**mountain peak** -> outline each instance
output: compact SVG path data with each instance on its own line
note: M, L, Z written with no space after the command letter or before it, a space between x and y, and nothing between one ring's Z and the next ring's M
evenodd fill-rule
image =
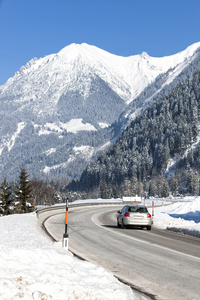
M75 44L77 43L73 43L69 45L68 45L62 49L56 54L59 56L76 56L82 53L84 53L88 51L93 51L91 50L95 48L98 49L94 46L86 44L88 43Z
M149 57L148 53L146 52L142 52L140 56L141 56L141 58L145 59Z
M78 44L73 43L65 47L58 52L38 59L32 59L0 88L0 103L1 107L0 130L1 141L0 146L0 171L8 169L13 164L12 159L16 156L15 165L20 164L19 153L22 161L29 161L31 170L32 157L34 157L34 164L38 163L36 169L43 173L42 168L46 170L45 165L52 170L58 169L58 174L63 167L62 163L70 170L67 165L72 162L77 154L74 147L89 146L95 151L93 147L101 146L106 141L102 128L106 128L118 121L119 116L127 110L131 110L123 119L128 119L130 114L136 112L129 108L136 105L129 106L139 96L147 86L153 84L157 77L164 74L161 89L172 80L197 57L200 43L192 45L182 52L168 57L156 58L150 56L145 52L139 55L124 57L115 55L86 43ZM51 153L52 160L44 155L56 146L59 151ZM153 93L158 90L158 84L151 89ZM43 160L43 165L41 166L40 154ZM24 142L30 145L24 148ZM75 133L79 137L74 137Z

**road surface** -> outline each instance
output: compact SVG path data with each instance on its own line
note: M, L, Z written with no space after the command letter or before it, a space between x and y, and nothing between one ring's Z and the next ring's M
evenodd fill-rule
M200 238L189 237L162 230L153 229L150 231L138 229L125 229L117 228L116 223L116 212L122 207L104 205L106 206L79 207L69 209L69 221L68 225L69 241L69 250L82 258L101 266L110 271L117 277L138 290L145 293L155 299L168 300L179 299L183 300L188 299L200 299ZM56 240L62 240L64 231L65 213L50 218L46 225Z

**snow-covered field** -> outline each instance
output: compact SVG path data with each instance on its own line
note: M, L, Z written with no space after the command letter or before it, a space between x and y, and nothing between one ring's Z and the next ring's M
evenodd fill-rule
M48 299L89 300L107 300L146 299L135 293L127 286L119 282L113 275L102 268L88 262L81 261L76 258L68 251L62 247L61 243L53 243L45 234L41 229L35 213L6 216L0 218L0 226L1 230L0 241L0 299L5 300L11 299L15 300L20 299L36 299L44 300ZM173 230L185 232L200 237L200 197L189 199L165 206L157 207L157 204L166 204L161 201L155 201L154 218L154 226L161 228L173 228ZM148 199L147 206L151 203Z

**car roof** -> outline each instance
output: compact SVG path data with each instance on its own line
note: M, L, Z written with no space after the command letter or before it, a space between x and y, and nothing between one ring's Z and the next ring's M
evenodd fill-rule
M145 205L139 204L135 204L133 205L126 205L129 207L139 207L137 206L141 207L145 207Z

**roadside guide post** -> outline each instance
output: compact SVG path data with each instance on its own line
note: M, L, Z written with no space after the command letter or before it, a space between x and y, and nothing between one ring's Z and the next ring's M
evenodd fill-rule
M65 225L65 233L63 235L63 247L68 249L68 236L69 236L67 232L68 220L68 197L66 200L66 210Z
M154 201L152 201L152 218L154 215Z

